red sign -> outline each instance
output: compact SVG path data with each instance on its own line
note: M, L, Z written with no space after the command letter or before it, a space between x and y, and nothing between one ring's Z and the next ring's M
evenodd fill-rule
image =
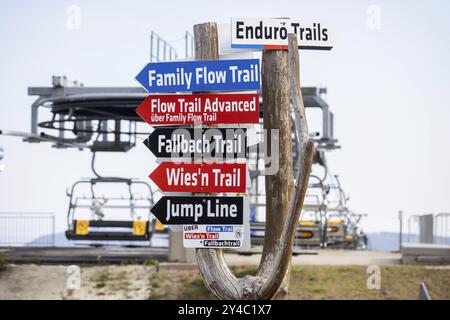
M163 162L149 175L150 179L164 192L206 192L219 193L223 192L242 193L246 192L246 164L242 163L185 163Z
M220 238L219 233L185 233L184 236L185 239L189 239L204 240L208 240L210 239L217 240Z
M191 94L179 95L175 94L169 95L150 95L137 107L136 111L144 121L152 125L174 125L211 124L226 124L255 123L259 123L259 95L256 93L252 94Z

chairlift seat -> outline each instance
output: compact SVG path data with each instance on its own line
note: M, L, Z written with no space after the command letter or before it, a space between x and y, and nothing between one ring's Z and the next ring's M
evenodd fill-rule
M151 237L149 226L149 222L146 220L122 221L107 220L75 220L73 224L73 229L66 231L66 236L69 240L104 241L149 241ZM116 231L110 231L115 228L120 229ZM97 229L94 231L90 230L93 228ZM107 229L107 231L100 229Z

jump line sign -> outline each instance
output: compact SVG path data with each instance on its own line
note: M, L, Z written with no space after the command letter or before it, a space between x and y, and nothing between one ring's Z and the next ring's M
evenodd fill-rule
M246 189L246 163L186 163L162 162L149 176L152 181L160 188L162 192L202 192L219 193L223 192L238 193L244 193Z
M243 218L244 202L243 197L186 197L174 196L172 197L164 196L153 206L151 210L161 223L168 225L199 224L208 225L220 224L243 225Z
M245 93L243 94L188 94L166 95L151 95L145 98L143 102L137 107L136 111L143 120L152 125L192 125L197 123L208 124L226 124L259 123L259 95L256 93Z
M183 128L157 128L152 132L148 138L143 141L148 148L157 158L186 159L216 159L220 160L227 159L245 159L247 155L247 130L244 128L213 128L205 129Z
M272 19L261 19L231 18L231 48L269 49L288 49L288 34L293 33L297 35L299 49L326 50L331 50L333 46L334 34L330 28L325 23L319 22L292 21L288 18Z
M237 60L212 60L150 63L145 66L135 79L149 92L183 92L206 91L227 91L250 90L256 90L260 89L260 64L259 59L241 59Z

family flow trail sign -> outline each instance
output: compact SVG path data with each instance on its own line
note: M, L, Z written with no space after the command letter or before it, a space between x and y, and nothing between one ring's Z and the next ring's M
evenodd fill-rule
M144 121L152 125L192 125L197 123L208 124L229 124L252 123L258 123L259 119L259 95L256 93L247 93L243 94L194 94L150 95L137 107L136 111Z
M237 159L245 159L247 155L247 130L244 128L212 128L208 129L180 128L156 128L144 142L144 143L155 156L159 158L186 159Z
M171 62L148 63L136 77L136 79L149 93L164 92L184 92L207 91L226 91L249 90L258 90L260 87L260 64L259 59L243 59L239 60L214 60Z
M197 196L193 197L177 196L172 197L164 196L154 205L151 211L158 219L161 223L169 225L194 224L211 225L223 224L238 225L243 225L243 207L244 201L243 197L203 197Z
M263 49L288 49L288 34L293 33L297 35L299 49L326 50L331 50L333 46L333 41L334 35L332 31L326 24L319 22L293 21L289 18L271 19L259 19L237 18L231 18L231 48L238 48Z
M186 163L162 162L149 176L152 181L164 192L193 192L202 193L206 192L217 193L225 192L236 193L244 193L246 189L246 163Z

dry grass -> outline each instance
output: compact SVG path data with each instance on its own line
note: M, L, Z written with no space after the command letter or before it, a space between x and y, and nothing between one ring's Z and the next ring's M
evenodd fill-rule
M381 290L373 289L369 290L366 283L368 276L366 267L362 266L300 266L293 269L291 280L291 284L289 298L294 299L417 299L419 294L419 286L421 282L425 282L428 286L432 298L437 299L450 299L450 269L431 269L421 266L385 266L381 267Z
M417 299L419 294L419 286L421 282L425 282L429 289L432 299L450 299L450 268L432 268L421 266L381 266L381 290L369 290L366 283L368 276L366 267L362 266L294 266L291 275L288 299ZM176 271L165 272L160 270L151 280L153 290L150 299L214 299L204 285L200 275L196 272ZM239 267L234 269L235 274L240 277L246 274L255 274L256 267Z

